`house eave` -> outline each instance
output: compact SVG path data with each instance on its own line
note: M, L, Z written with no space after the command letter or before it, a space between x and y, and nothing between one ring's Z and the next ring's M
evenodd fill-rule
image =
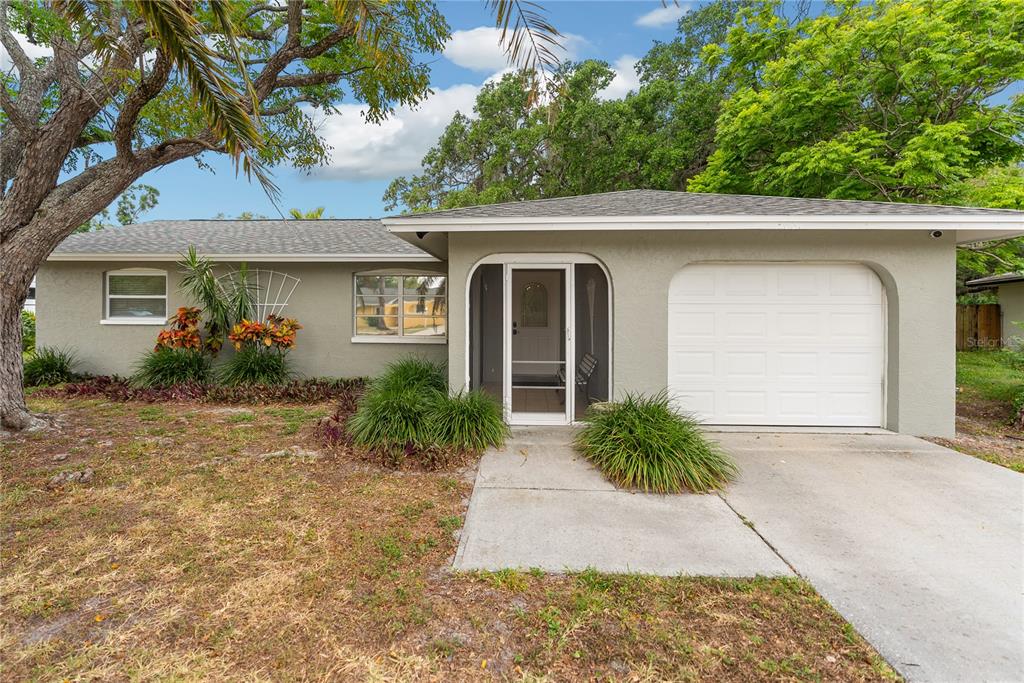
M283 263L298 262L312 263L321 262L350 262L354 263L377 262L418 263L438 263L439 259L428 254L264 254L233 254L204 253L203 256L218 262L279 262ZM94 261L175 262L181 259L181 254L173 253L102 253L96 252L86 253L54 252L48 257L47 261Z
M955 232L957 243L962 244L1024 235L1024 215L991 213L962 215L774 215L755 216L741 215L625 216L482 218L466 218L418 216L404 216L381 219L388 230L401 236L417 232L447 232L600 231L631 230L790 230L882 231L935 230Z

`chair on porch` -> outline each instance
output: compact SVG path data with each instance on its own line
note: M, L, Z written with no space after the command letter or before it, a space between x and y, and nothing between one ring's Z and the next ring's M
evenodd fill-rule
M588 352L583 354L576 368L575 385L577 389L582 389L586 398L588 407L594 400L590 391L590 385L591 379L598 365L598 360ZM564 367L557 371L558 380L560 385L565 386L566 380L566 375ZM564 405L564 394L561 401Z

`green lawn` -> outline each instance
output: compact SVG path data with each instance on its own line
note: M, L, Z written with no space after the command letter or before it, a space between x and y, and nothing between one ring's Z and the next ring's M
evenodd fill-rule
M1024 354L1014 354L1002 351L974 351L957 353L957 435L951 439L932 439L936 442L969 455L1024 473L1024 430L1015 424L1014 399L1024 391Z
M154 405L97 399L33 398L30 407L58 415L57 428L0 439L0 526L4 568L0 575L0 668L6 680L135 680L608 681L870 681L899 679L890 667L805 581L795 578L737 579L533 572L457 573L449 570L471 485L455 472L395 471L369 465L342 445L328 449L315 435L314 425L333 405L236 406L165 402ZM83 483L49 484L55 474L88 469L93 474Z
M957 385L964 391L986 400L1011 403L1016 396L1024 390L1024 354L1019 355L1002 351L971 351L957 353Z

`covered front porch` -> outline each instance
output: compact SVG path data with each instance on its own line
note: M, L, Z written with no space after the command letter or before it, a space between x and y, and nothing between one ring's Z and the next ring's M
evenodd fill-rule
M501 401L510 425L566 425L579 420L591 403L609 400L611 384L611 284L606 270L595 258L580 254L497 254L481 260L470 272L467 288L466 386L472 389L482 389Z

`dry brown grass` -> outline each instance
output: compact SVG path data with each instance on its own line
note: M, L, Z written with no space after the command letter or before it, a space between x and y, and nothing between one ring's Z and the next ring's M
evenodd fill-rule
M5 679L346 680L572 680L577 679L870 680L893 676L877 656L804 582L785 580L662 579L585 573L565 577L513 572L453 576L447 570L471 485L456 473L387 472L335 453L259 458L288 446L316 449L311 426L329 406L234 409L187 405L149 406L99 401L45 399L33 403L61 416L58 430L2 439L2 574L0 578L0 661ZM54 473L88 467L96 471L92 482L47 488Z

